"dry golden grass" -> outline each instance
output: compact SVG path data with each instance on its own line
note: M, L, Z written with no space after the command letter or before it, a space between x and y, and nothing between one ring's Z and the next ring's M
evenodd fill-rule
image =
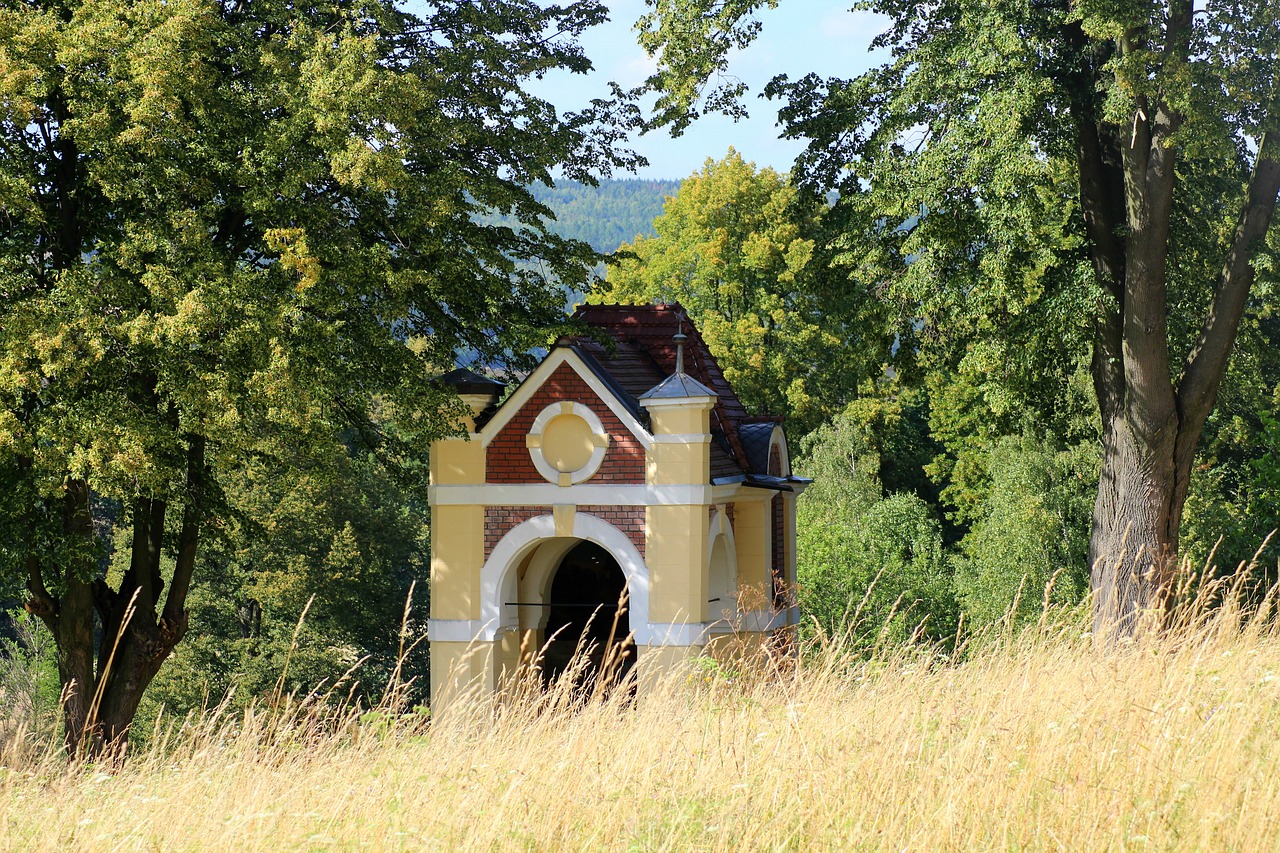
M372 849L779 849L1275 849L1280 842L1280 635L1267 618L1243 619L1231 610L1119 649L1101 650L1075 626L1042 627L1015 640L991 640L959 661L915 652L855 663L831 648L794 672L762 679L688 673L626 707L618 700L550 711L528 696L459 711L426 727L349 716L321 725L305 715L209 719L163 737L115 771L68 764L54 752L31 756L13 739L0 759L0 847L13 850Z

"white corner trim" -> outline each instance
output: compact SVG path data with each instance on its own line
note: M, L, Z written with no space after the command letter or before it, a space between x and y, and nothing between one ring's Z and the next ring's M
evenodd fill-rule
M791 609L776 610L770 609L761 609L742 612L739 617L740 623L736 628L743 631L762 632L772 631L792 623L788 618Z
M479 620L454 620L430 618L428 622L428 641L433 642L464 642L469 643L479 639L484 632L484 624Z
M710 434L658 434L651 437L654 444L708 444L712 441Z
M741 482L713 485L711 491L711 499L707 502L721 504L734 503L746 500L757 499L752 495L747 493L759 491L755 489L745 489Z
M635 437L647 451L652 446L652 436L635 417L599 379L572 350L565 346L554 349L517 388L479 432L478 436L486 447L561 365L568 364L607 407Z
M653 397L640 400L640 405L647 409L672 408L684 407L689 408L713 408L719 397L714 396L691 396L689 397Z
M693 505L710 504L719 487L691 484L657 485L627 484L580 484L564 487L548 483L526 484L465 484L428 486L428 502L432 506L468 505L491 506L551 506L559 504L634 506L663 505Z
M641 639L638 631L635 642L639 645L644 645L652 647L672 646L681 647L705 644L711 625L701 622L688 622L686 623L647 623L646 639Z
M513 528L497 543L481 570L480 583L482 639L493 640L501 629L518 625L517 607L511 606L503 599L504 594L518 595L519 585L515 581L515 573L519 564L532 549L556 537L554 516L549 514L527 520ZM626 579L629 596L629 618L638 645L649 645L649 570L632 541L619 529L599 518L585 513L576 513L573 522L573 537L594 542L607 550L617 561Z

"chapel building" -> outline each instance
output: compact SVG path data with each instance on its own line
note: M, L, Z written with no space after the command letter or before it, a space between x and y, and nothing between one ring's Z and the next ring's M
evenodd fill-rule
M505 385L460 368L443 377L471 408L467 436L440 440L431 447L432 548L429 633L433 707L440 708L461 690L490 691L534 655L549 678L562 671L580 642L594 647L596 664L607 654L656 673L702 653L732 654L764 647L787 649L797 618L793 594L795 583L795 500L809 481L793 476L781 419L750 417L679 304L645 306L587 305L576 311L589 333L560 339L534 371L504 398Z

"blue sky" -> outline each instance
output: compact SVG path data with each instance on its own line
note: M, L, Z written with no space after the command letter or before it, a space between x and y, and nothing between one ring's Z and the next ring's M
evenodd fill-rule
M785 73L794 79L811 71L824 76L853 77L885 57L868 53L871 40L885 28L884 20L864 12L847 11L854 0L783 0L777 9L762 11L763 33L751 47L733 57L729 71L749 84L748 106L751 118L737 123L720 116L703 117L676 140L661 130L632 141L632 147L650 160L650 166L637 173L642 177L682 179L700 168L708 157L720 159L732 145L748 160L780 170L788 169L803 143L779 140L775 121L778 104L757 97L774 74ZM593 75L552 74L532 90L562 109L578 109L594 97L607 96L610 79L628 88L641 83L654 67L635 40L634 23L646 11L645 0L610 0L611 22L587 32L583 46L597 69Z
M633 140L633 146L651 162L639 176L682 179L702 167L707 157L722 158L731 145L747 159L782 170L788 169L803 143L779 139L775 123L778 104L758 97L767 82L778 72L796 78L811 71L824 76L854 76L885 58L869 52L870 41L886 27L884 20L865 12L848 11L853 0L783 0L777 9L761 11L762 33L754 45L732 57L729 71L749 84L751 94L746 98L751 118L736 123L722 116L704 116L676 140L661 130ZM588 32L583 44L597 71L590 77L562 74L549 79L536 92L562 108L572 108L593 97L607 94L607 81L613 80L628 88L641 82L654 67L635 40L634 23L646 10L644 0L611 0L611 22Z

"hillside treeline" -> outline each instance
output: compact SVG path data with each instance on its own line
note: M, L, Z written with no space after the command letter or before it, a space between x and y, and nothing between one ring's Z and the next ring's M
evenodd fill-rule
M652 222L661 213L665 199L679 190L680 181L631 178L600 179L595 185L569 180L557 181L554 186L538 184L529 187L533 197L551 211L555 218L549 221L550 229L564 238L583 241L602 254L610 254L620 246L642 235L652 235ZM503 217L485 217L483 221L506 223L511 221Z

